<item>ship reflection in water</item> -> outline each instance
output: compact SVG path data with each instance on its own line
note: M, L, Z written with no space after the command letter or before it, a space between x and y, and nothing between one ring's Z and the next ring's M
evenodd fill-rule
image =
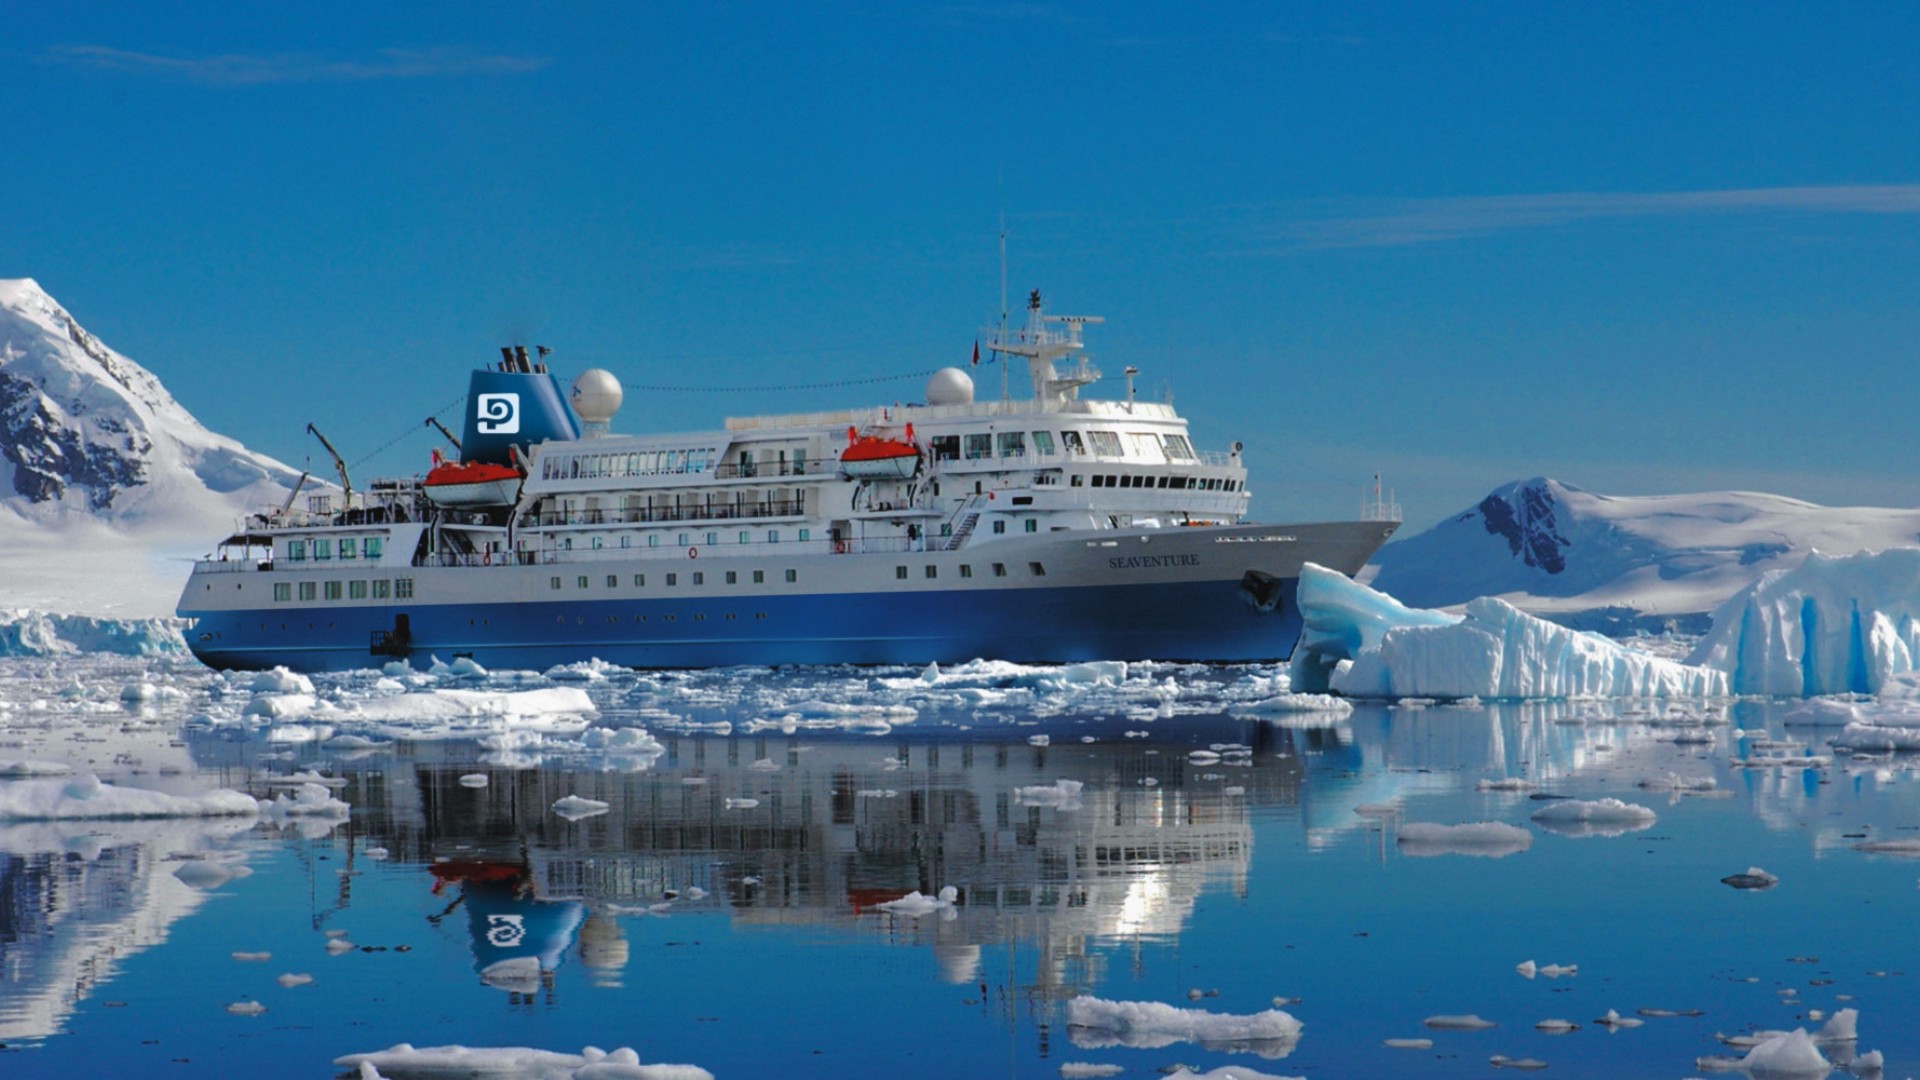
M1036 989L1070 996L1101 980L1089 944L1175 938L1210 885L1244 895L1252 848L1251 806L1296 806L1303 775L1292 732L1255 725L1214 723L1211 744L1176 744L1147 739L1049 745L967 740L669 736L663 754L644 771L577 773L552 768L502 769L448 760L391 771L355 812L359 842L387 847L389 863L418 863L466 911L476 968L484 982L518 993L533 992L567 952L557 939L578 936L578 956L604 983L616 982L627 954L619 918L656 912L724 911L741 925L839 927L930 950L940 977L955 984L975 981L982 946L1012 941L1036 944L1049 961ZM569 795L605 803L607 811L575 822L553 813L552 805ZM953 899L918 918L886 906L915 892L934 898L945 888ZM461 783L477 769L490 778L484 787Z

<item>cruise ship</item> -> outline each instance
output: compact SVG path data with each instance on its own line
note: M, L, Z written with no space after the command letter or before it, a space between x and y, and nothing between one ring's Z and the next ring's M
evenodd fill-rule
M991 334L989 348L1003 364L1026 365L1032 396L979 401L967 370L941 368L925 384L924 402L817 413L730 418L717 430L644 436L610 431L623 391L610 373L589 369L564 390L540 354L506 347L498 364L472 372L458 454L416 478L378 481L358 492L341 464L341 489L256 513L194 566L178 606L192 651L211 667L337 670L467 659L486 667L539 668L591 659L642 668L807 664L917 664L988 659L1053 663L1100 659L1232 662L1288 658L1301 630L1294 589L1305 561L1354 574L1397 528L1390 515L1366 512L1347 522L1266 524L1246 522L1249 494L1240 442L1218 451L1197 447L1171 404L1136 400L1130 366L1124 400L1081 396L1099 378L1082 338L1099 317L1047 315L1035 291L1024 327Z

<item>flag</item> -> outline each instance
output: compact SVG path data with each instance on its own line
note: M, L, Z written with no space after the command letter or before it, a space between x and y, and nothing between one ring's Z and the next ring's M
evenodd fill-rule
M980 362L980 352L977 338L973 346L972 358L971 362L973 366L978 366Z

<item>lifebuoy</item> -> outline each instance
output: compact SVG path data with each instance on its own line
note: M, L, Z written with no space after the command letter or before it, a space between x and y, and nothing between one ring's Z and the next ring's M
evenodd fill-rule
M697 547L689 547L688 552L688 557L691 559L698 559L698 551Z

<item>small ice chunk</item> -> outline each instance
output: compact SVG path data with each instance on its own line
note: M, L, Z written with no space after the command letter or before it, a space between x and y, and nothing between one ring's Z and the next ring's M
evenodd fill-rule
M570 795L555 802L552 806L553 811L569 821L576 821L608 812L611 804L601 801L589 799L576 795Z
M1644 1021L1634 1017L1623 1017L1616 1010L1610 1009L1601 1017L1596 1019L1594 1023L1611 1029L1632 1028L1642 1026Z
M247 952L235 951L231 955L235 961L244 962L265 962L271 960L272 956L271 952Z
M1059 1067L1059 1074L1068 1080L1093 1080L1097 1078L1113 1076L1125 1071L1125 1067L1117 1064L1063 1063Z
M1438 1030L1483 1030L1498 1026L1493 1022L1482 1018L1475 1014L1443 1014L1428 1017L1422 1022L1425 1026Z
M308 985L313 982L313 978L310 974L302 973L284 973L276 978L276 983L285 988L293 988Z
M250 1000L232 1003L226 1006L226 1010L229 1014L241 1016L257 1016L265 1013L268 1009L257 1001Z
M1388 1038L1382 1041L1386 1047L1398 1049L1416 1049L1420 1050L1431 1049L1433 1045L1433 1040L1426 1038Z
M358 947L345 937L335 937L328 940L325 946L326 951L332 955L339 955L353 951Z
M1758 890L1769 890L1779 882L1778 877L1758 867L1749 867L1746 871L1721 878L1722 883L1737 889Z
M1548 1067L1547 1063L1530 1057L1522 1058L1512 1058L1505 1055L1496 1054L1489 1058L1489 1064L1496 1068L1504 1068L1528 1071L1544 1070Z
M1550 1034L1565 1034L1577 1030L1579 1025L1567 1020L1558 1018L1551 1018L1538 1021L1534 1026L1537 1030Z
M1536 964L1531 958L1516 965L1516 971L1525 978L1530 979L1535 978L1538 969Z

